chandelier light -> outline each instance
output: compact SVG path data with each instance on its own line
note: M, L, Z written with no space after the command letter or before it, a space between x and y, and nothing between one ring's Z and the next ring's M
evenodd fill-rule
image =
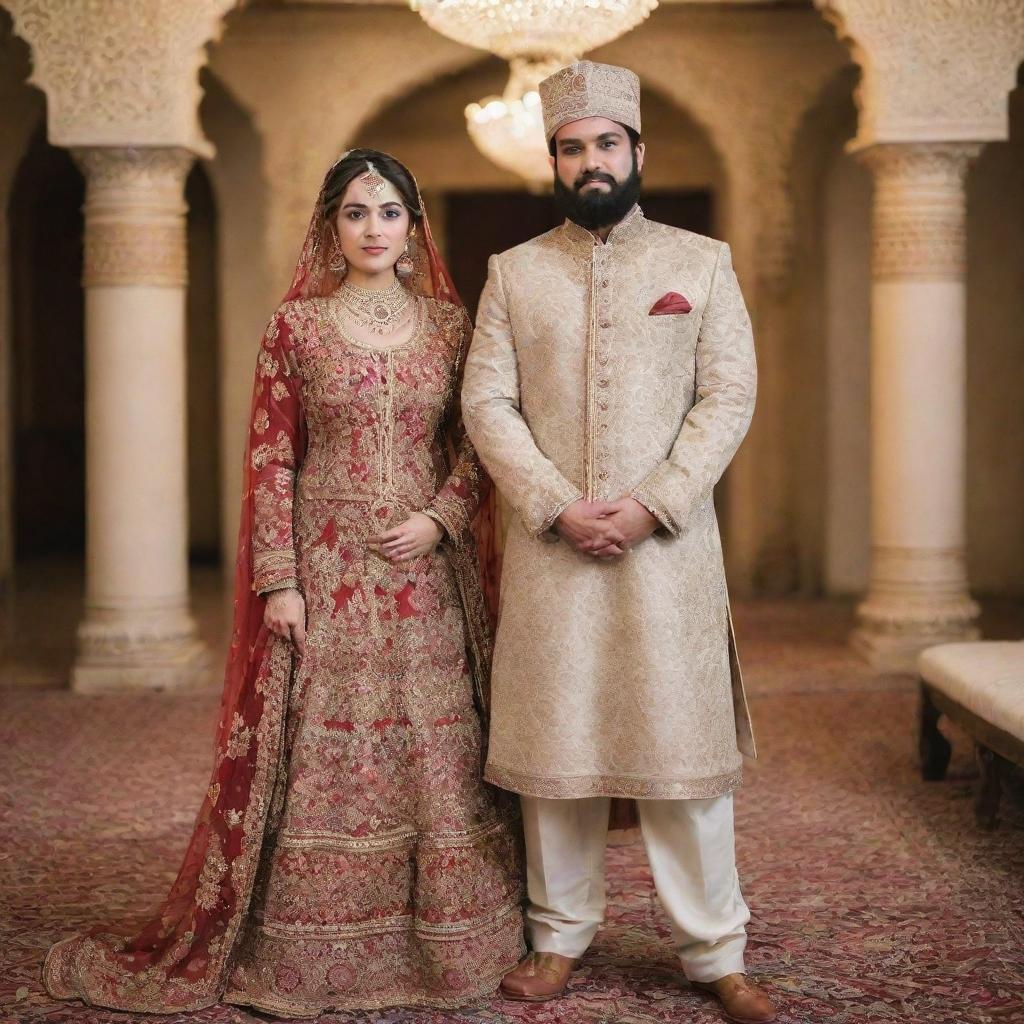
M544 132L540 97L538 91L539 82L563 65L559 59L537 62L514 58L510 79L502 97L492 96L467 106L465 111L468 133L479 150L496 165L513 172L525 180L532 191L540 191L552 183L552 171Z
M581 54L614 40L643 21L657 5L658 0L411 0L413 8L432 29L460 43L487 50L510 61L516 58L559 59L562 66Z
M540 81L559 68L576 61L580 55L609 42L635 27L657 6L658 0L410 0L410 5L432 29L460 43L489 51L511 63L511 76L502 97L491 96L466 107L467 129L477 148L494 163L521 176L533 190L549 185L552 179L537 87Z

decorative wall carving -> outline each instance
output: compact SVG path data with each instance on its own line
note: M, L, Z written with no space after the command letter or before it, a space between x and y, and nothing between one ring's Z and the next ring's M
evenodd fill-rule
M864 74L857 99L861 114L856 147L896 141L977 141L1005 139L1008 133L1006 96L1015 86L1017 68L1024 56L1024 5L1018 0L814 0L849 45Z
M184 180L194 156L185 148L140 149L99 147L75 150L74 155L87 178L85 248L83 282L87 287L101 285L146 284L183 287L187 281Z
M49 137L56 145L180 145L208 155L210 146L203 138L196 115L200 94L198 71L206 59L205 45L220 34L222 16L237 0L80 0L73 4L57 4L43 0L5 0L14 20L15 30L32 48L34 70L31 80L47 93Z
M875 183L873 229L873 274L876 279L961 279L966 271L966 176L969 164L982 148L980 144L965 143L937 144L877 145L862 151L862 157L874 173Z

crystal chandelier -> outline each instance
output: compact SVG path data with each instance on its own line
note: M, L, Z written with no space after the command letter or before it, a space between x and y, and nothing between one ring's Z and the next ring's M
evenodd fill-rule
M430 27L457 42L487 50L509 61L519 57L561 59L563 65L572 61L573 57L609 42L635 27L657 6L657 0L411 0L413 7Z
M536 189L552 181L537 86L543 78L577 59L580 55L617 38L644 20L657 5L658 0L409 0L412 7L432 29L460 43L487 50L511 62L511 77L502 97L489 97L466 108L467 130L481 152L499 166L514 171Z
M532 191L539 191L552 183L552 171L544 133L540 97L538 91L539 82L563 65L561 59L537 62L513 59L510 79L502 97L491 96L466 107L467 132L479 150L496 165L511 171L525 180Z

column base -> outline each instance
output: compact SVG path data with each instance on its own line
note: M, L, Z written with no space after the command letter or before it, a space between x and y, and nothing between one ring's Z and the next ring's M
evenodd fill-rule
M165 630L155 630L151 622L84 622L79 628L79 654L71 676L71 690L86 694L140 690L154 691L176 689L204 688L213 682L212 659L206 645L197 637L194 623L189 617Z
M946 614L940 617L930 617L926 614L908 615L905 608L884 617L879 616L876 608L869 608L870 600L857 611L862 623L850 634L850 646L878 673L916 673L917 656L928 647L944 643L978 640L982 634L974 623L979 613L978 605L967 596L958 604L957 615Z

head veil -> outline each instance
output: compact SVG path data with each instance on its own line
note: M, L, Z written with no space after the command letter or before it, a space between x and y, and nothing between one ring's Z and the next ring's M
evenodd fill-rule
M265 599L253 591L254 486L251 452L247 451L235 577L232 633L225 674L212 777L175 882L160 907L141 928L104 927L57 943L47 954L43 975L47 990L57 998L81 998L89 1004L139 1012L172 1012L198 1009L218 1001L228 987L232 952L247 914L264 834L272 829L283 798L280 781L292 653L290 644L271 635L263 622ZM475 558L470 544L449 553L466 610L469 653L477 680L489 671L490 640L487 620L495 610L500 566L494 488L490 487L473 527L481 560ZM324 250L324 190L331 171L325 177L285 302L333 293L341 281L329 267ZM404 284L415 294L462 306L454 284L437 250L425 212L412 254L415 268ZM297 404L296 457L301 462L306 440L299 387L289 399ZM488 701L477 685L483 715ZM462 351L458 373L460 382L465 355ZM249 420L257 408L257 387Z
M325 175L290 287L283 301L287 302L299 298L324 297L333 293L344 279L329 267L324 249L325 219L325 192L334 167L356 150L349 150L342 154ZM420 230L411 249L415 269L404 283L409 290L420 296L429 297L461 307L462 303L446 265L435 244L419 187L410 172L416 191L416 198L421 216Z

